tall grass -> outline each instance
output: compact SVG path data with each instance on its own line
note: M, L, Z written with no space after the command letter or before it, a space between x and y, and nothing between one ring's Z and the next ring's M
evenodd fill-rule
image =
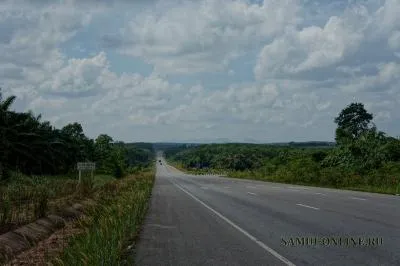
M90 214L90 218L87 223L85 233L74 238L64 250L61 256L53 261L57 265L120 265L122 261L125 247L129 241L135 238L147 210L148 202L153 184L154 180L154 171L139 174L133 178L132 177L119 180L109 183L99 190L97 195L100 200L100 207Z
M19 226L33 221L46 215L51 210L61 207L71 200L85 197L90 194L93 190L97 189L103 186L108 182L114 178L104 175L94 177L94 188L92 183L83 182L79 187L78 182L76 177L64 176L34 176L30 177L17 173L12 173L10 181L6 183L0 184L0 234Z
M318 168L306 164L300 165L290 165L279 166L274 172L268 172L262 169L256 169L252 171L230 171L228 176L236 178L259 180L274 182L316 186L369 192L389 194L400 194L400 173L397 169L391 170L380 169L379 171L365 173L362 175L354 171L337 167Z

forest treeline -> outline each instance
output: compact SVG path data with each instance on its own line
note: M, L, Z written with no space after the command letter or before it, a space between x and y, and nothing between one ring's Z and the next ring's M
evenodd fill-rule
M43 121L40 115L36 115L32 112L18 112L11 110L12 105L16 98L15 96L3 97L0 90L0 181L9 179L13 170L28 175L64 175L76 172L76 162L94 161L97 167L96 173L110 174L120 178L126 173L136 171L149 166L154 157L151 144L141 143L137 145L116 141L110 136L106 134L100 134L95 140L86 136L81 125L76 122L68 124L61 128L56 128L48 121Z
M296 145L281 146L262 144L207 144L189 148L184 145L170 148L165 150L166 157L172 162L192 171L205 171L212 170L227 171L230 176L275 181L288 183L307 184L336 187L350 188L380 192L400 193L400 142L399 138L392 137L378 130L373 121L373 115L367 112L362 103L352 103L341 111L334 121L337 125L335 136L336 145L323 147L303 147Z

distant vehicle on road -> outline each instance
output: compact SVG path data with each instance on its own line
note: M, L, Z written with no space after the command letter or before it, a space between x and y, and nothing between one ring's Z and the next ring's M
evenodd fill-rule
M158 161L161 163L161 160Z

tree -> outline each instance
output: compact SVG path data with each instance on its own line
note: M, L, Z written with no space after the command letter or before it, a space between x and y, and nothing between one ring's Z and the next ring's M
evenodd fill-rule
M373 115L365 110L363 103L352 103L342 110L338 116L334 121L338 126L336 130L336 143L341 144L351 142L359 138L362 134L371 129L371 120L373 119Z
M8 173L9 168L8 163L8 157L11 144L7 137L9 134L8 126L11 122L9 109L15 100L16 96L10 96L4 100L3 99L1 89L0 90L0 179L8 179L9 174Z

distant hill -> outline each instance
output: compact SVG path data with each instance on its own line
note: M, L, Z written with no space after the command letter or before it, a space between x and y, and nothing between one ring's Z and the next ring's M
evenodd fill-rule
M134 147L139 149L150 150L148 151L153 151L153 143L139 142L134 142L132 143L125 143L125 144L127 148Z
M309 141L307 142L291 142L273 143L269 143L270 145L281 146L300 147L331 147L336 145L335 142L319 141Z
M263 143L262 143L250 138L245 139L245 141L241 142L237 142L224 138L218 138L211 140L202 139L197 141L183 142L165 142L147 143L143 142L129 143L125 143L128 147L132 146L143 149L152 150L167 150L179 148L196 146L206 144L258 144L278 146L295 147L331 147L335 146L335 142L323 141L292 142Z

